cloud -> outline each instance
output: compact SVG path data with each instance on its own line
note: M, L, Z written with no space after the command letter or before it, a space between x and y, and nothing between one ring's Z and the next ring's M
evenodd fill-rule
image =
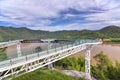
M112 24L116 25L120 25L119 23L120 21L120 1L118 0L70 0L72 1L64 0L24 0L1 0L0 3L0 21L3 22L9 23L9 25L17 27L25 26L32 29L37 29L53 31L60 30L71 30L90 29L96 29L104 27L108 25L112 25ZM6 24L0 23L0 25L4 25Z

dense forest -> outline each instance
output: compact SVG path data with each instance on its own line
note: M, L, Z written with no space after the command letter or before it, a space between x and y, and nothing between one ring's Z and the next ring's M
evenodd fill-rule
M79 38L120 38L120 27L118 26L108 26L99 30L77 30L61 31L57 31L53 32L38 30L31 30L27 28L23 27L19 28L7 27L0 26L0 41L10 40L17 39L34 39L49 38L63 38L61 39L65 38L69 39L74 38L74 39Z

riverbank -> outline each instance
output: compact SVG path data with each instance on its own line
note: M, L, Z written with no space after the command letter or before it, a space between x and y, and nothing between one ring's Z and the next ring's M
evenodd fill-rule
M120 44L120 38L111 38L109 39L102 39L103 43L106 44L112 44L110 45L115 44Z

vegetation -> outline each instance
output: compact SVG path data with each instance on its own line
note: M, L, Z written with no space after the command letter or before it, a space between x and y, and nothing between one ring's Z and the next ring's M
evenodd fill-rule
M1 48L0 51L0 61L2 61L6 59L7 59L6 50L6 48Z
M111 38L107 41L104 41L104 43L111 44L120 44L120 38Z
M114 66L113 67L112 63L107 56L102 53L104 52L102 52L98 54L94 57L95 61L97 61L97 65L95 66L96 65L91 65L91 72L92 76L96 78L98 80L119 80L120 78L120 63L116 62L116 65ZM66 58L55 63L56 66L60 66L57 68L70 69L81 71L84 71L84 58L83 57L77 58L77 59L73 57L74 58Z
M35 48L35 52L41 52L42 50L43 49L39 46Z
M65 38L69 39L73 38L71 39L82 38L91 38L89 39L93 38L91 39L96 38L120 38L120 33L119 35L120 31L120 27L116 26L109 26L99 30L93 30L95 31L91 30L84 30L78 31L80 30L76 31L78 30L61 31L57 31L53 32L38 30L31 30L24 27L20 28L6 27L0 26L0 41L6 40L21 39L33 39L48 38L62 38L60 39Z
M109 26L102 29L97 32L104 34L107 38L120 38L120 27L116 26L112 25L114 26Z
M77 79L70 76L64 74L58 71L54 70L40 69L38 70L37 70L33 72L28 73L28 74L17 77L12 79L13 80L85 80L83 79Z
M73 70L84 71L85 70L84 65L85 65L84 61L85 61L83 57L78 58L72 57L70 58L65 58L61 60L56 62L55 64L56 68L63 69Z

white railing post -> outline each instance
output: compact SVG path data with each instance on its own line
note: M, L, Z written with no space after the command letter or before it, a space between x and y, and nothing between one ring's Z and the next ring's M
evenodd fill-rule
M21 51L21 43L17 43L17 53L18 57L22 56Z
M51 41L48 41L48 51L52 48L52 44ZM53 63L50 64L48 64L48 69L53 69ZM49 53L49 52L48 52ZM49 61L50 62L50 61Z

